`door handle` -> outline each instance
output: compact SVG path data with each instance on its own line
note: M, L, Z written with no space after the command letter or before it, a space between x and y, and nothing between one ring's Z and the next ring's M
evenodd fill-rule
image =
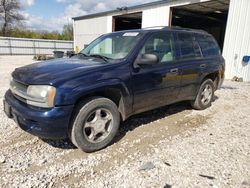
M200 68L204 68L208 65L205 64L200 64Z
M170 72L170 73L174 74L177 74L178 72L178 68L173 68L175 69L171 69Z

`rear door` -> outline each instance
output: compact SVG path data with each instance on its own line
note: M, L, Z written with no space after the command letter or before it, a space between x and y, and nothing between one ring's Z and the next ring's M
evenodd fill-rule
M204 59L201 53L201 50L192 32L177 32L176 35L177 45L178 51L177 58L177 62L181 68L182 72L181 73L181 79L179 99L182 100L191 100L195 97L200 85L200 79L206 70L206 62L204 62Z
M208 74L216 72L222 68L220 68L221 64L221 60L222 62L223 60L221 56L221 52L219 46L215 40L211 35L207 34L195 34L196 41L198 42L202 52L203 56L203 66L205 66L207 67L203 70Z
M159 64L141 66L143 65L136 65L132 70L132 87L134 95L134 103L133 107L135 112L139 112L144 111L168 104L172 102L177 100L177 96L178 96L181 77L180 74L181 71L176 64L175 57L175 48L173 36L171 32L165 32L158 32L151 35L145 42L139 53L136 61L139 61L140 56L147 54L154 54L158 56L159 60Z

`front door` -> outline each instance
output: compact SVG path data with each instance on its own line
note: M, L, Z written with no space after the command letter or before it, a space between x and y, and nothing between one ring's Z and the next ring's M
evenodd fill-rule
M135 113L144 111L148 110L168 104L177 100L178 96L181 77L181 71L178 67L175 60L175 47L173 37L171 33L166 31L152 34L146 42L139 53L137 58L135 62L135 67L132 72L132 87L134 96L133 107ZM137 65L141 57L146 55L144 54L155 54L158 58L158 64Z

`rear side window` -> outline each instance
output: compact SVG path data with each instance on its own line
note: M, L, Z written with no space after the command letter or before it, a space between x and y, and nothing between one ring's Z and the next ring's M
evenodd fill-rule
M180 49L181 57L182 59L197 58L201 57L201 55L200 48L198 44L195 40L193 35L190 33L177 33L178 41Z
M216 56L221 54L220 49L214 38L212 36L206 35L196 34L196 39L198 42L201 48L203 56L206 57L212 56Z

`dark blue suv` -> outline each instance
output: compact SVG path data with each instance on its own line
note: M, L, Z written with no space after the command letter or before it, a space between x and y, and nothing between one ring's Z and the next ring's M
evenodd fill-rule
M180 101L188 100L195 109L201 110L210 106L214 95L214 91L220 87L224 77L225 64L218 45L212 36L204 31L176 28L161 27L163 28L148 28L140 30L132 30L112 33L104 35L98 38L78 54L69 58L64 58L33 64L16 69L12 74L12 78L10 82L10 90L6 91L4 102L4 110L8 117L13 119L25 131L42 138L70 138L75 145L84 151L89 152L95 151L105 147L111 142L118 130L121 121L126 120L129 116Z

